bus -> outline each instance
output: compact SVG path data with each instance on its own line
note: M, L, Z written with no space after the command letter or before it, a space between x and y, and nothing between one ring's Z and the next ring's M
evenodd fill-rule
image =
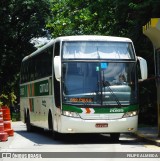
M82 36L67 36L59 37L50 41L49 43L27 56L22 61L20 79L20 106L21 120L26 123L27 131L31 131L36 126L52 131L53 136L56 140L60 134L81 133L97 133L110 134L112 139L119 140L120 133L136 132L137 128L139 104L138 106L138 73L140 73L142 80L147 78L147 64L145 59L136 56L133 42L128 38L107 36L87 35Z

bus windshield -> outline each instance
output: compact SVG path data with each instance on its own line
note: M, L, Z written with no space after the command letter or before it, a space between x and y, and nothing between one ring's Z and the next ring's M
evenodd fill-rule
M117 106L135 104L137 103L137 95L136 78L135 67L136 67L135 63L127 63L115 62L117 63L109 62L72 62L64 62L63 65L63 74L62 78L63 90L63 104L84 105L88 105L104 106L111 105Z
M63 42L63 59L88 59L92 58L93 59L134 59L134 57L132 45L130 42L116 42L98 41L82 41L78 42L71 41L67 42Z

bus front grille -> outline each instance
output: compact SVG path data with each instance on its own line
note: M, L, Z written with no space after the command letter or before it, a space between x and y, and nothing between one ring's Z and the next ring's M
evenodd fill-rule
M124 113L116 113L112 114L80 114L80 117L83 119L85 119L90 120L88 119L95 120L108 120L121 119L123 117Z

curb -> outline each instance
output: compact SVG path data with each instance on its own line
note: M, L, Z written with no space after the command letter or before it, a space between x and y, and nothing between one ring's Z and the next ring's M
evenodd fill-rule
M158 140L155 138L148 137L145 135L138 132L135 132L134 135L136 135L138 138L139 139L141 140L149 143L160 147L160 139Z

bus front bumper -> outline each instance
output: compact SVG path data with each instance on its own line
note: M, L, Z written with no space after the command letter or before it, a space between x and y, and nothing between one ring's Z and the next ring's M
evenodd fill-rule
M60 123L58 128L58 132L63 133L118 133L123 132L121 133L129 132L133 132L137 131L138 120L138 116L136 114L136 116L124 118L112 120L84 120L80 118L74 118L61 115Z

